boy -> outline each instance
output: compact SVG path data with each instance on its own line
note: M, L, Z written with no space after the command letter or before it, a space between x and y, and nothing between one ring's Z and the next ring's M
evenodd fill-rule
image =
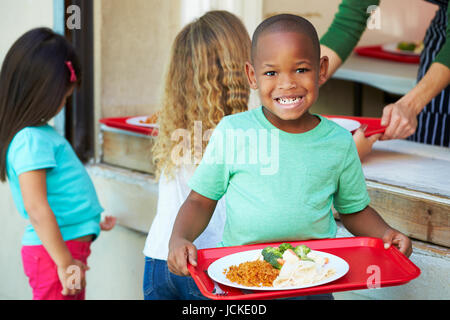
M254 243L308 239L335 238L337 228L331 210L333 204L346 228L356 236L368 236L382 238L386 247L393 243L408 257L411 253L411 242L408 237L389 227L375 211L367 205L370 201L366 188L365 181L355 145L349 132L323 117L309 113L309 109L317 99L319 86L325 81L328 67L328 57L320 57L320 49L317 34L312 24L298 16L284 14L271 17L260 24L256 30L252 40L252 62L246 64L246 72L251 87L258 90L263 107L257 109L225 117L216 128L210 140L202 161L189 183L192 190L178 213L169 245L168 265L171 272L180 275L188 275L187 262L196 265L196 249L192 242L206 227L218 200L226 194L227 217L221 245L230 246ZM270 149L271 158L263 157ZM241 161L248 153L250 160ZM239 144L229 137L239 138Z

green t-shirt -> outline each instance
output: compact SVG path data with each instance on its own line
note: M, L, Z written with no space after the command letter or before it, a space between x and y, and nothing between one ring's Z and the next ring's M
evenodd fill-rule
M336 225L331 209L333 204L337 211L344 214L362 211L370 202L360 162L354 142L350 133L333 122L317 115L321 121L314 129L302 134L292 134L279 130L268 121L261 107L250 111L224 117L213 132L203 158L189 183L190 189L210 199L217 200L226 194L226 221L221 246L229 246L276 241L290 241L306 239L334 238L336 234Z

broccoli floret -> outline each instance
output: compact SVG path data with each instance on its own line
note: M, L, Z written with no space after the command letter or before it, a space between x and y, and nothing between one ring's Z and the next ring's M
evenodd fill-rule
M414 51L416 48L416 44L412 42L399 42L397 46L397 49L407 51Z
M300 258L305 257L306 257L309 252L310 252L310 248L305 245L300 245L296 247L295 246L294 251Z
M280 248L278 248L282 255L286 250L290 249L294 250L294 247L289 243L283 243L278 247Z
M266 253L270 253L268 252L273 253L281 256L279 257L282 257L282 255L279 249L280 248L276 248L274 247L269 246L265 248L264 248L262 252L263 256L265 252Z
M281 269L282 265L279 259L282 259L282 254L278 248L274 248L269 246L265 248L264 248L261 253L265 261L269 262L273 267L277 269Z
M315 261L307 257L307 255L311 250L310 248L305 245L300 245L294 248L294 252L299 256L301 260L310 261Z

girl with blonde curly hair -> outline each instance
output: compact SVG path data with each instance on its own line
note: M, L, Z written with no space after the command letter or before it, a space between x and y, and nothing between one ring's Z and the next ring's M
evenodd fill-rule
M144 253L146 257L143 288L145 299L198 299L203 297L191 277L179 277L169 272L167 267L168 247L169 240L174 221L181 206L189 194L188 180L193 174L207 144L207 133L212 131L224 116L240 112L246 111L249 98L250 90L245 74L245 63L250 60L251 40L245 27L238 17L226 11L211 11L184 27L174 40L165 86L163 107L159 112L159 132L153 151L159 182L159 194L157 212L147 238ZM195 243L198 248L214 247L220 242L223 230L225 215L225 206L222 198L217 205L210 223ZM198 134L199 125L202 133L199 140Z

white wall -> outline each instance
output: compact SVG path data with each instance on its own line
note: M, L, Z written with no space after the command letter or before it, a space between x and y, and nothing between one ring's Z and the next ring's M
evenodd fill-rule
M0 300L7 299L31 299L31 290L28 284L28 281L24 273L20 254L21 246L21 239L27 222L21 218L14 205L8 185L0 183L0 243Z
M43 26L53 28L53 0L2 0L0 3L0 62L2 62L7 52L16 39L30 29Z
M393 40L412 41L418 41L422 39L429 24L438 6L422 0L380 0L380 25L381 29L366 30L361 39L360 45L368 45L384 43L388 43ZM264 4L263 10L264 16L272 15L276 13L291 13L303 16L309 20L316 28L320 37L325 33L332 22L341 0L262 0Z
M26 299L31 298L31 291L29 288L27 280L23 272L21 258L20 259L21 238L26 223L18 214L12 201L11 194L7 184L0 184L0 214L1 218L0 229L0 274L2 275L0 281L0 299L8 298L21 299ZM0 65L3 61L4 57L11 46L17 38L30 29L36 27L44 26L53 28L53 0L1 0L0 5Z

